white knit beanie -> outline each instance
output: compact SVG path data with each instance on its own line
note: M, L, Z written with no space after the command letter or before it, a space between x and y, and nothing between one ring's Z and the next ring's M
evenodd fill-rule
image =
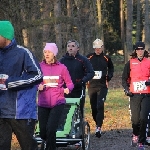
M103 45L103 41L99 39L96 39L93 43L93 48L101 48Z

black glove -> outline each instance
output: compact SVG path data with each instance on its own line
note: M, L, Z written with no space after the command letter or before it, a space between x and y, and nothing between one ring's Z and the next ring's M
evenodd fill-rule
M85 86L85 83L81 80L75 84L75 88L80 88Z
M146 87L147 86L150 86L150 78L149 80L145 82Z
M106 78L107 81L109 82L110 81L112 77L111 77L107 75Z
M133 96L133 93L131 92L127 89L124 90L126 96Z

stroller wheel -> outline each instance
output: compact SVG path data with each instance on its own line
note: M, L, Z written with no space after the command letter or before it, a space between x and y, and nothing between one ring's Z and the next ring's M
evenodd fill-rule
M90 150L90 126L88 122L84 122L83 124L83 128L82 139L83 137L82 142L82 149L85 150Z

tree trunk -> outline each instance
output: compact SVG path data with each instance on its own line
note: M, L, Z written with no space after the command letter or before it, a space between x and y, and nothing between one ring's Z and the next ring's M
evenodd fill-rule
M126 62L130 57L129 54L131 54L133 50L132 37L132 29L133 29L132 25L133 21L133 0L127 0L127 14L126 29L126 43L127 53L124 54L126 54L125 59Z
M72 11L71 11L72 9L71 9L72 8L72 5L71 5L71 0L67 0L67 15L68 17L71 18ZM67 31L69 33L71 32L71 24L69 23L67 24ZM68 39L69 37L67 36ZM69 39L68 40L69 40Z
M141 5L140 0L137 0L137 17L136 30L136 41L140 41L142 39L140 37L141 33L140 35L141 28L140 24L141 26L141 10L140 12L141 8Z
M144 6L145 10L145 22L144 26L145 38L145 48L147 51L149 47L150 49L150 31L149 24L150 26L149 15L149 0L145 0L145 6L144 4L145 8Z
M121 28L120 26L121 30L121 49L124 49L125 33L124 30L124 0L120 0L120 21L121 23L120 24Z
M97 2L97 15L98 13L97 18L97 28L98 26L97 38L103 39L102 38L102 23L101 19L102 21L101 7L101 0L96 0Z
M62 43L61 28L61 23L58 23L54 25L56 37L56 43L58 47L59 50L58 57L61 56L62 56L61 50L62 48ZM61 16L61 0L54 0L54 14L55 18L57 18Z

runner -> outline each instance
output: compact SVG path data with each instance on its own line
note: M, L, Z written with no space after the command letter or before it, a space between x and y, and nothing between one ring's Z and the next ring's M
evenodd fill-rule
M150 77L150 61L147 57L147 52L145 49L145 44L140 41L136 43L134 52L131 54L131 58L125 65L122 76L122 85L124 88L125 94L130 97L130 98L131 119L133 132L131 145L133 146L137 146L138 144L138 150L144 150L144 145L146 142L146 127L148 123L148 116L150 108L150 82L148 82L148 81Z
M79 53L79 43L75 40L69 40L67 43L67 51L66 55L61 58L60 61L62 63L67 67L71 76L71 78L74 84L74 88L72 92L69 94L64 96L67 98L77 98L81 97L82 94L83 96L81 100L80 105L81 113L83 114L84 105L85 101L85 94L86 82L87 82L92 79L94 75L94 71L92 66L88 59L84 56L80 54ZM83 95L82 93L83 91Z
M94 52L87 55L87 57L91 63L95 72L95 75L92 80L89 81L88 90L92 112L92 115L96 125L96 131L95 133L96 137L100 138L101 136L101 130L104 118L104 102L105 102L108 90L108 84L112 77L113 77L114 67L110 57L105 55L103 52L103 41L99 39L96 39L93 43Z
M56 133L59 122L60 119L64 109L64 104L66 103L65 99L64 94L69 94L72 90L74 86L71 79L70 75L65 65L64 65L57 61L56 56L58 52L58 49L55 43L46 43L46 44L43 51L44 57L44 59L40 64L44 77L43 76L43 81L38 87L39 92L38 97L38 115L39 123L40 135L43 140L43 143L46 143L46 150L56 150ZM66 88L63 88L64 83L66 84Z

